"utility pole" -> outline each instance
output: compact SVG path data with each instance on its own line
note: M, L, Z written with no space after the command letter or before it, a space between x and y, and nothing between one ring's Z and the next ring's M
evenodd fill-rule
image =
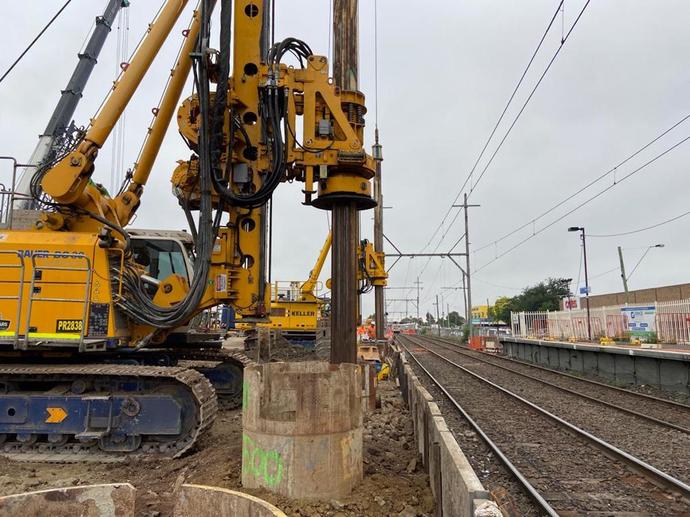
M583 248L583 255L585 279L586 303L587 322L588 336L588 340L591 341L592 340L589 296L590 290L588 280L588 269L586 249L586 245L585 228L573 226L568 228L568 232L580 232L581 239Z
M468 305L467 300L466 276L465 272L462 274L463 294L463 299L465 307L465 314L466 324L470 324L469 323L471 319L471 311Z
M436 301L434 305L436 306L436 316L437 316L436 320L438 332L438 336L440 337L441 333L440 329L439 316L439 308L438 293L436 296Z
M332 284L331 348L330 363L357 363L356 344L356 330L358 313L357 276L358 218L356 202L352 200L345 200L333 204L332 211ZM358 91L358 0L333 0L333 39L334 43L333 60L333 76L335 84L343 91Z
M471 298L471 280L470 257L470 252L469 245L470 247L469 230L468 213L467 196L467 192L464 195L464 204L465 237L466 259L466 289L468 310L470 313L470 319L468 320L469 330L469 337L472 337L473 331L471 309L472 305Z
M624 261L621 246L617 246L620 264L621 277L623 282L624 290L625 294L626 304L629 303L629 293L627 279L625 271Z
M375 130L375 143L372 148L372 154L376 163L376 174L374 180L374 198L377 204L374 210L374 248L377 253L382 253L384 244L383 233L383 202L381 173L382 169L382 147L379 141L379 132L377 127ZM374 289L375 301L375 310L376 336L377 340L385 340L384 328L385 324L384 318L385 314L384 307L384 286L375 285Z
M583 253L584 269L586 289L586 300L587 314L588 334L588 338L590 342L592 340L591 327L590 306L590 302L589 298L590 290L588 279L588 268L586 250L586 246L585 229L581 227L581 235L583 247Z
M464 289L465 291L464 282L464 270L463 272L463 287L456 287L458 286L450 287L443 287L440 289L447 290L463 290L463 303L465 303L465 300L464 295L465 297ZM467 311L465 306L465 318L467 321ZM448 314L450 314L449 307L448 305Z
M464 234L465 244L465 250L466 266L463 277L463 285L466 295L466 306L467 322L469 329L469 337L473 335L472 319L471 306L472 308L471 291L470 253L469 226L468 208L478 207L481 205L468 205L467 200L468 196L466 192L463 199L464 201L462 205L453 205L453 207L459 207L464 209L465 235Z
M416 304L417 310L417 318L419 321L420 317L420 312L419 314L420 306L420 286L422 282L421 283L418 276L416 282L413 282L416 284L417 292L417 300Z

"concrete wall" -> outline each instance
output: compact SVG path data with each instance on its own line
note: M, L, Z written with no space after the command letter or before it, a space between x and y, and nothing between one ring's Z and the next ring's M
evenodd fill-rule
M550 341L542 341L511 337L501 337L503 353L509 357L555 369L600 376L618 384L629 385L651 385L670 392L690 394L690 354L657 351L644 349L616 348L608 346L585 345Z
M393 345L387 345L384 359L391 365L391 377L397 379L404 399L409 408L413 421L417 451L430 478L431 489L437 504L437 515L445 517L467 517L479 515L486 517L502 516L497 504L489 500L489 494L482 485L448 427L437 405L430 394L423 386L408 363L404 355Z
M690 298L690 283L629 291L628 304L643 304L658 301L667 301L684 300ZM624 305L626 302L625 292L620 292L589 296L590 308L594 308L618 305ZM584 297L581 301L584 308Z
M173 517L287 517L284 513L274 506L256 497L236 491L215 487L185 484L180 489L176 495L176 501Z
M22 493L15 495L0 497L0 515L7 517L30 517L35 516L68 517L78 516L85 517L134 517L136 489L131 484L110 484L79 486Z

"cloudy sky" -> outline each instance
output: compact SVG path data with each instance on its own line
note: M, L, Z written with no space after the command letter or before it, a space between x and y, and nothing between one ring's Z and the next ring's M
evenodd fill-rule
M600 0L590 3L494 160L477 184L477 179L558 47L584 5L586 0L566 0L564 15L559 15L472 178L470 201L481 206L470 211L474 303L513 294L548 277L582 278L579 240L566 227L583 225L591 235L619 234L654 225L688 212L690 141L683 144L621 182L625 176L690 135L690 119L576 197L541 218L535 218L615 166L690 113L690 40L687 36L690 3L680 0ZM461 188L556 9L557 0L496 1L480 0L425 2L378 0L379 94L378 116L384 152L385 223L385 233L403 252L446 251L464 234L456 209L440 224ZM76 54L106 1L73 0L64 13L0 86L2 154L27 159L76 63ZM652 249L629 280L631 289L686 282L689 216L651 230L615 237L592 237L588 242L590 282L593 294L622 290L616 246L622 246L629 271L651 244L664 243L664 249ZM329 227L326 213L302 205L299 184L280 187L276 195L273 270L276 279L306 279ZM186 224L169 189L169 178L177 160L187 158L189 152L172 126L153 172L135 226L181 229ZM124 163L129 166L135 159L180 42L179 32L189 23L186 12L128 107L124 140ZM391 272L390 286L411 286L418 276L423 285L421 312L433 311L437 293L452 310L463 311L461 291L441 288L460 285L459 271L446 259L402 259ZM325 0L277 0L276 37L297 36L307 41L317 53L329 53L329 3ZM1 67L3 71L65 1L35 0L28 2L4 2ZM117 41L116 29L106 44L75 118L82 125L95 113L115 77ZM368 99L369 146L374 123L374 2L360 1L361 87ZM129 45L132 50L160 6L160 0L132 0L129 17ZM113 146L106 144L99 158L94 179L110 185ZM363 235L371 236L373 223L368 212L362 216ZM416 296L415 291L393 290L388 298L404 299ZM554 221L609 186L603 194L559 221ZM406 303L391 302L389 316L398 318ZM364 300L364 315L373 311L373 293Z

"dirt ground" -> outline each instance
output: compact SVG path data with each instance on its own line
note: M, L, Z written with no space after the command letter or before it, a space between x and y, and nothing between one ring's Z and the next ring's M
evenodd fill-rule
M200 442L195 450L181 459L171 460L130 461L110 464L94 463L53 464L16 462L0 457L0 496L41 489L100 483L129 482L138 489L137 515L144 517L169 516L172 512L172 494L176 486L186 482L241 490L241 410L221 411L212 429ZM287 499L264 491L243 490L270 501L291 516L398 516L408 517L433 515L434 503L428 484L428 477L417 460L410 417L393 382L385 381L380 384L379 391L382 397L382 408L365 418L364 441L364 481L350 497L339 500L306 502Z

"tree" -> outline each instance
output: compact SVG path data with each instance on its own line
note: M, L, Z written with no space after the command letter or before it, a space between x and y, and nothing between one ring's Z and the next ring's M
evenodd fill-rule
M510 323L510 313L524 311L554 311L559 309L561 299L571 294L569 289L570 279L556 278L550 278L533 286L525 288L522 293L511 298L505 297L501 297L497 299L492 310L492 316L494 320L499 320L505 323Z
M426 323L430 325L431 325L435 324L436 320L435 319L431 313L427 312L426 315Z
M414 323L420 326L423 324L423 320L421 318L411 317L406 317L402 319L401 318L400 323Z
M489 315L492 320L497 322L501 321L505 323L510 323L510 313L514 298L503 296L504 297L499 297L495 300L494 305L490 309L490 313Z
M448 315L448 321L451 326L460 326L464 324L465 320L465 318L461 316L460 315L457 311L451 311Z
M545 281L538 284L532 287L526 288L518 297L520 310L525 311L545 311L549 310L554 311L559 309L561 299L571 294L569 289L570 279L558 279L550 278Z

